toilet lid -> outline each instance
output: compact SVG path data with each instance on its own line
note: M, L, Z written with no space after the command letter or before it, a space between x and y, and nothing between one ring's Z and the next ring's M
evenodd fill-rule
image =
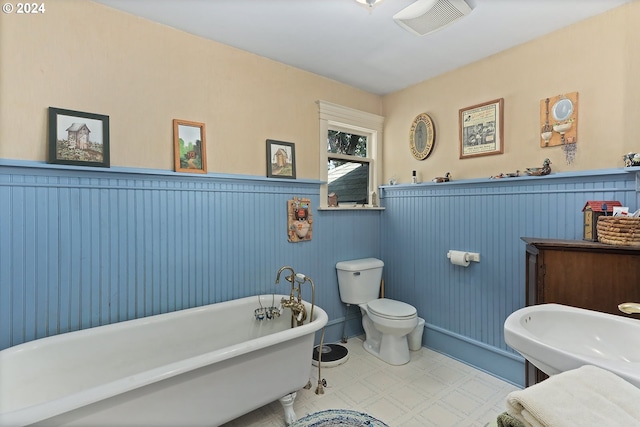
M385 298L381 298L368 302L367 307L374 314L383 317L393 319L405 319L415 317L417 316L417 310L412 306L403 302Z

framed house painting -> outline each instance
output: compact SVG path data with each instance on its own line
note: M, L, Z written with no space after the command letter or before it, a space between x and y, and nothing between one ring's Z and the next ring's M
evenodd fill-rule
M266 140L267 145L266 149L267 155L267 177L280 178L287 178L296 179L295 149L295 144L291 143L273 140Z
M48 159L49 163L81 166L110 167L109 140L109 116L71 110L49 107L48 118L49 135L48 148L49 154Z
M205 124L197 122L175 119L173 121L175 172L199 173L207 174Z

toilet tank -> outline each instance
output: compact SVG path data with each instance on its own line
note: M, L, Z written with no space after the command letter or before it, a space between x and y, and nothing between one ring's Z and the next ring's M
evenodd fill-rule
M360 304L369 302L379 297L380 286L384 262L375 258L367 258L338 262L336 265L340 296L343 302L349 304Z

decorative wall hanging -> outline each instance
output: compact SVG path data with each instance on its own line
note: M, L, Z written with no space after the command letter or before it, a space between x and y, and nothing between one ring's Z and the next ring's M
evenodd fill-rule
M81 166L110 167L109 144L109 116L103 115L49 107L49 154L48 163L63 164Z
M424 160L431 154L435 141L435 127L431 118L428 114L424 113L418 115L413 121L410 129L409 142L412 155L418 160Z
M504 151L503 134L503 98L501 98L459 110L460 159L497 154L502 154Z
M312 225L313 223L310 199L294 197L293 199L287 201L288 225L288 241L295 243L295 242L308 241L312 239Z
M175 119L173 120L174 136L174 150L175 172L201 173L207 173L206 150L205 124L203 123Z
M567 164L573 163L577 149L578 111L578 92L570 93L544 99L540 101L541 147L545 147L562 146Z
M266 142L267 164L267 177L282 178L287 178L296 179L295 149L295 144L291 143L267 139Z
M541 132L540 147L550 147L573 143L577 142L578 115L578 91L540 100L540 118Z

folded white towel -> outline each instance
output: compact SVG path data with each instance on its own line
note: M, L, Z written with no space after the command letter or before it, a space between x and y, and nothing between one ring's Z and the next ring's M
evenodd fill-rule
M552 376L544 381L523 390L513 392L508 395L506 404L509 415L523 422L526 427L599 427L640 426L640 389L612 373L594 366L587 365L576 369Z

